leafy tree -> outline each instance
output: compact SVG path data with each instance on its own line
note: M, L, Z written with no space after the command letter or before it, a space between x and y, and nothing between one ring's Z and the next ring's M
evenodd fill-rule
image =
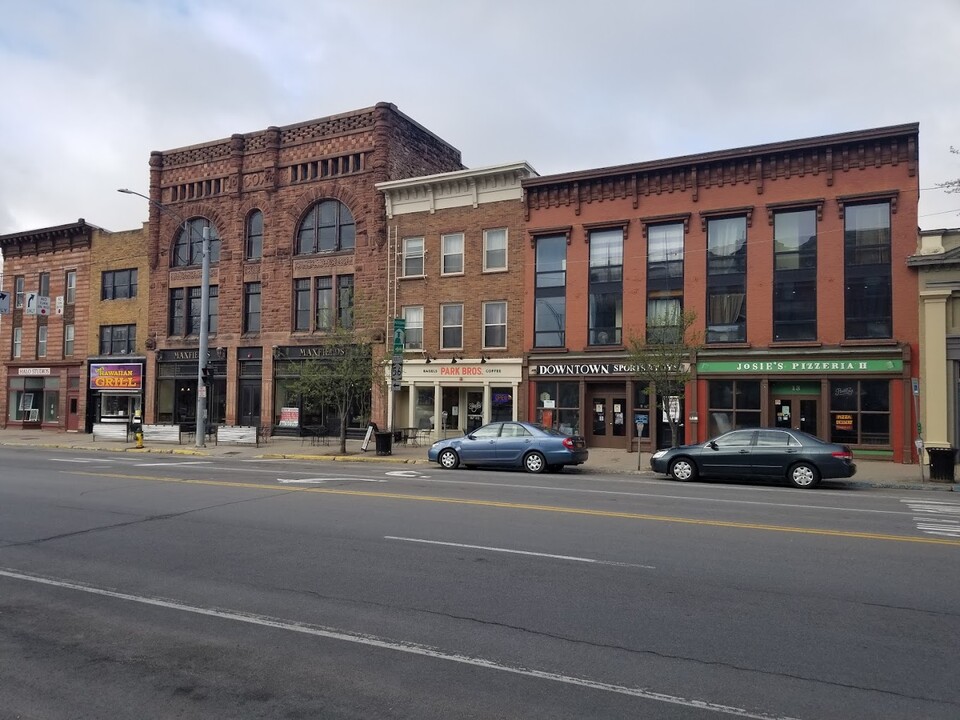
M656 325L649 325L646 338L630 337L628 341L629 363L633 366L636 376L655 385L657 401L653 406L664 412L668 419L673 446L679 445L679 420L670 413L668 405L671 397L684 398L686 385L691 379L693 374L691 364L702 345L700 334L691 330L696 321L696 315L693 311L685 312L679 310L671 316L660 318ZM638 470L640 461L638 452Z
M936 187L942 189L948 193L960 193L960 178L938 183L936 183ZM960 155L960 149L952 146L950 148L950 152L957 155Z
M373 386L374 375L372 371L371 346L365 336L351 329L338 327L330 333L325 344L329 352L323 360L310 360L303 365L300 376L293 386L293 390L301 396L304 405L316 408L329 407L336 411L339 418L339 453L346 454L347 427L349 412L358 402L365 407Z

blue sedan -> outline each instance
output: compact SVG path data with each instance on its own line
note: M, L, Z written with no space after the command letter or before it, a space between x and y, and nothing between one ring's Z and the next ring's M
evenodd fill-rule
M588 454L583 437L571 436L541 425L525 422L494 422L479 428L468 434L437 441L428 449L428 460L439 463L444 469L454 469L462 464L468 468L476 466L492 466L522 468L530 473L557 472L567 465L578 465L587 461Z

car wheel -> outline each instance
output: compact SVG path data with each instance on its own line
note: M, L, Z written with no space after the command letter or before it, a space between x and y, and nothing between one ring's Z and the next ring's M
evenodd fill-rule
M688 481L695 480L697 476L697 469L695 464L688 458L678 458L672 462L669 468L669 475L674 479L678 481Z
M547 467L544 456L537 452L532 452L524 457L524 467L527 472L532 473L541 473L545 471Z
M450 470L456 469L460 465L460 460L457 454L454 450L448 448L441 451L438 457L439 464L444 468Z
M791 467L788 473L788 480L795 488L806 489L816 487L820 481L820 476L818 471L815 466L805 462L800 462Z

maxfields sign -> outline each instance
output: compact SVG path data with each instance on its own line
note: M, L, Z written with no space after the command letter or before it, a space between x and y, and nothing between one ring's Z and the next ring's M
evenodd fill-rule
M106 364L92 363L90 367L90 388L96 390L142 390L142 365L130 363L124 364Z

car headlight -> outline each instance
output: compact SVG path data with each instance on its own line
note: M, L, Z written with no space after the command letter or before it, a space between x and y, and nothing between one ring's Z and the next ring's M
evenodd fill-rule
M652 459L657 459L662 457L667 454L667 450L660 450L658 451L652 455Z

